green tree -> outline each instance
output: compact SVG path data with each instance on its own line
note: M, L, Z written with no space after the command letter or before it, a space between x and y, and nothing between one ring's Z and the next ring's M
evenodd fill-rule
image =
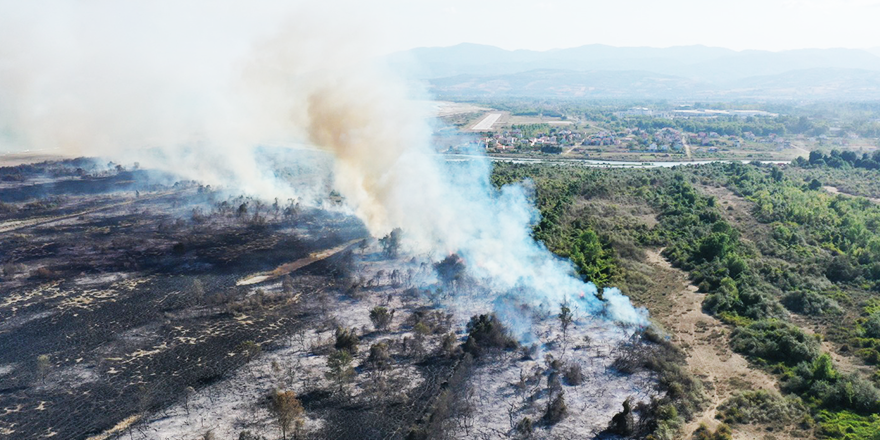
M379 306L377 306L370 310L369 317L374 327L378 330L383 331L387 330L393 318L394 312L393 310L389 312L387 308Z
M593 282L596 286L603 287L608 283L611 277L613 268L611 261L598 236L592 229L587 229L582 231L572 244L569 256L572 261L576 266L579 273L589 281Z
M38 356L36 360L38 374L42 383L45 383L45 379L51 367L50 359L48 355L43 354Z
M388 369L391 364L391 357L388 345L382 342L371 345L369 356L366 363L372 368L378 371L383 371Z
M327 364L329 371L324 376L338 385L339 391L343 390L344 386L352 381L356 374L352 366L353 356L346 350L336 350L328 357Z

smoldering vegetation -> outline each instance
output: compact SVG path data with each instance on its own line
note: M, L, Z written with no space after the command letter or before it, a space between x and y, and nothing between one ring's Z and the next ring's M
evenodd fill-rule
M654 429L654 414L664 398L663 372L648 363L661 340L645 337L638 327L610 325L579 299L573 299L565 316L554 308L518 300L521 294L495 299L492 286L470 274L466 260L454 254L442 259L406 252L400 231L372 240L360 221L346 213L340 197L328 194L324 210L294 200L269 203L191 183L152 178L150 171L77 160L0 170L0 175L20 175L0 192L43 185L33 196L6 203L2 219L0 298L0 427L7 438L22 439L51 434L64 438L107 437L146 438L237 438L245 432L268 439L282 435L275 393L288 392L303 409L284 421L287 438L547 438L581 435L639 436ZM93 184L88 190L65 191L82 180ZM624 422L617 428L610 422L618 413Z

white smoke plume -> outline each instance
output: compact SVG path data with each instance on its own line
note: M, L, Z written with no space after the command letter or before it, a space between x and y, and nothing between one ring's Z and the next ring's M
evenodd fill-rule
M450 165L430 146L430 113L417 88L367 60L369 41L355 24L338 22L337 15L302 8L284 12L290 17L250 33L242 41L225 35L222 26L231 20L227 14L213 14L214 9L183 11L134 3L88 2L52 13L49 19L29 9L0 20L0 45L0 150L16 148L54 149L76 154L100 155L167 170L185 177L267 198L303 196L306 188L277 177L256 159L256 147L317 148L333 155L333 185L374 236L381 237L396 227L403 229L409 250L442 258L454 251L462 255L474 277L488 281L497 293L519 292L519 300L556 307L563 301L579 299L589 313L603 312L623 323L646 325L646 311L635 309L617 289L605 289L605 302L595 299L596 287L575 277L570 262L557 258L531 237L530 229L538 218L523 186L508 186L498 191L489 182L491 165L486 159ZM174 41L183 28L193 41ZM125 26L138 18L148 25ZM166 11L172 15L170 25L163 22ZM16 3L2 3L4 9L15 7ZM166 31L170 38L153 35Z

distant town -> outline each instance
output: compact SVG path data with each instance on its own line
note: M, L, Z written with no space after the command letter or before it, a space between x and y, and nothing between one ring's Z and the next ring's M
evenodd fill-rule
M441 118L464 134L476 135L476 147L497 155L562 155L566 157L631 160L697 160L714 158L790 160L800 156L805 158L810 151L840 149L867 153L878 149L879 121L854 118L821 118L750 108L710 108L692 105L662 108L635 106L623 109L591 108L587 104L567 109L558 105L542 109L522 108L520 104L495 103L498 108L474 107L458 107L461 113L451 115L446 114ZM474 147L473 140L466 142L447 135L447 142L438 142L448 154Z

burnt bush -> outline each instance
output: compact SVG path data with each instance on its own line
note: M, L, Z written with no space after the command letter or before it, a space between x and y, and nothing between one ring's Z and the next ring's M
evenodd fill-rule
M568 411L563 392L559 392L549 402L543 418L548 425L553 425L563 420L567 416Z
M675 438L676 433L681 426L703 407L707 400L702 382L686 370L686 358L683 352L653 328L649 328L638 337L627 343L621 348L619 356L612 365L621 372L630 373L643 368L654 372L658 375L659 388L663 395L652 400L650 404L637 406L633 411L639 414L639 422L635 429L636 438L642 438L652 434L654 438Z
M506 328L494 314L488 315L476 315L472 317L467 325L468 337L464 345L464 351L471 354L476 357L488 350L503 350L516 349L518 345L517 341L512 338Z
M172 246L171 251L173 255L180 256L185 254L186 252L186 246L185 244L181 242L177 242Z
M606 432L623 436L630 436L635 431L635 425L633 413L631 405L631 401L628 397L622 404L623 410L615 415L612 419Z
M386 307L377 306L369 311L369 317L375 329L382 331L387 330L393 318L394 310L389 311Z
M517 424L515 428L516 432L523 436L529 437L533 432L533 423L530 417L525 417L520 420Z
M569 385L578 385L582 384L585 380L585 376L582 369L581 365L577 363L566 363L562 369L562 375L565 381Z
M343 350L347 351L351 354L356 354L359 341L358 337L353 329L350 329L342 327L337 327L335 337L334 349L339 350Z
M59 273L46 267L41 267L32 272L32 277L41 280L52 280L62 277Z
M416 310L406 319L406 325L414 328L419 327L431 334L447 334L451 329L453 315L436 310Z

